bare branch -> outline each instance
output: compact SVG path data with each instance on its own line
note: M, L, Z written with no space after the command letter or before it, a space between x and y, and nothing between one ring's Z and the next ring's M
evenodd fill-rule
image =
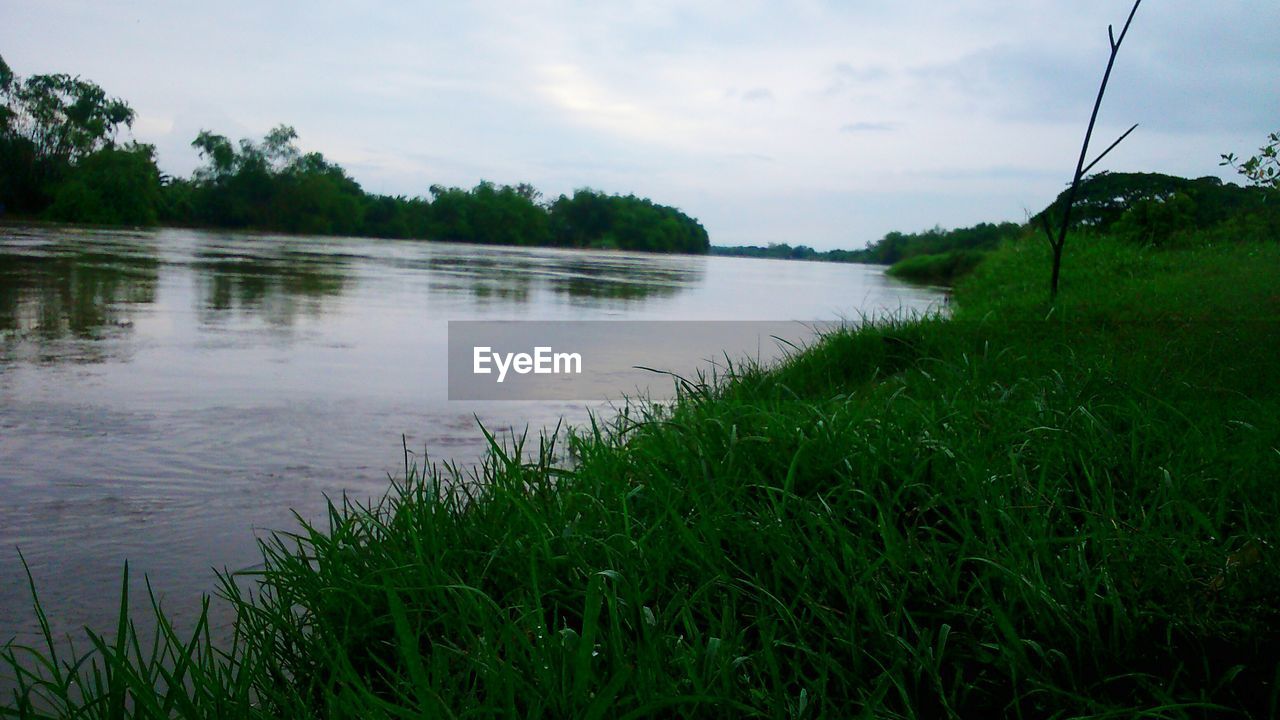
M1083 170L1083 174L1087 175L1090 170L1135 130L1139 127L1136 123L1130 128L1106 149L1092 162Z
M1138 8L1142 0L1136 0L1136 1L1126 21L1119 38L1114 44L1117 50L1120 43L1122 43L1127 33Z
M1041 215L1041 226L1049 242L1051 248L1056 248L1057 244L1051 224L1048 211L1047 211Z
M1081 148L1080 153L1073 178L1062 203L1062 214L1056 240L1053 244L1053 254L1050 284L1050 293L1051 303L1057 298L1062 252L1070 228L1071 212L1085 172L1090 169L1104 156L1119 143L1119 139L1086 168L1086 162L1092 135L1119 49L1125 38L1142 0L1135 0L1133 7L1118 38L1114 36L1113 26L1108 26L1108 32L1111 43L1109 58L1097 94Z

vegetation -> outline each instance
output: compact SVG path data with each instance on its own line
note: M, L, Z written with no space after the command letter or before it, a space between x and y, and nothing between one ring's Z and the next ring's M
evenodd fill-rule
M120 130L130 128L135 114L123 100L108 97L98 85L65 74L37 75L21 80L0 57L0 209L21 213L43 212L62 193L63 209L95 199L116 200L115 192L99 199L104 172L119 172L123 187L146 187L155 166L140 169L128 156L151 158L149 146L130 145L119 155L116 138ZM109 211L114 216L127 215L137 209L132 205Z
M1248 222L1267 222L1267 216L1280 212L1275 206L1274 195L1266 188L1240 186L1223 182L1215 177L1189 179L1155 173L1113 173L1103 172L1083 180L1077 192L1072 219L1072 229L1103 233L1120 232L1138 240L1126 225L1142 226L1141 217L1148 216L1166 223L1170 232L1156 234L1157 241L1171 240L1178 232L1193 234L1233 219ZM1044 210L1030 217L1031 224L1041 224L1065 199L1065 192Z
M1115 240L1139 246L1191 246L1212 242L1265 241L1280 237L1280 200L1273 189L1265 186L1243 187L1212 177L1190 179L1155 173L1101 173L1084 178L1076 188L1072 202L1071 231L1088 234L1107 234ZM971 228L906 235L891 233L862 252L874 261L892 260L891 275L916 282L951 285L976 267L985 252L1006 241L1025 236L1029 228L1011 223L997 225L981 224ZM1043 210L1030 217L1027 226L1044 226L1068 200L1068 188Z
M110 225L154 225L157 221L162 189L160 175L155 166L153 149L150 145L130 144L122 148L106 147L84 158L55 189L52 203L45 211L53 220Z
M1222 165L1236 168L1239 173L1250 181L1254 185L1273 188L1280 188L1280 132L1269 133L1266 144L1259 150L1258 154L1240 162L1233 152L1222 155Z
M711 248L711 254L720 256L786 260L796 260L838 262L860 262L849 258L855 251L838 250L818 251L806 245L792 246L786 243L770 243L767 247L757 246L715 246Z
M181 635L157 610L158 640L139 632L125 613L112 635L89 635L90 654L63 656L57 637L38 650L9 646L3 654L19 681L7 715L235 717L398 716L639 717L643 716L886 717L1268 717L1280 712L1277 690L1280 590L1280 367L1280 297L1274 292L1280 245L1271 241L1221 244L1213 234L1173 247L1142 245L1082 230L1066 263L1058 303L1046 314L1040 275L1052 252L1043 241L1006 242L959 285L955 317L892 321L834 334L773 370L741 365L719 383L687 382L673 407L636 406L575 433L566 447L493 441L491 456L473 475L451 468L413 468L376 507L336 502L325 522L266 541L261 571L225 581L223 592L237 610L232 642L218 645L207 623Z
M956 250L987 250L995 248L1003 241L1018 236L1022 231L1021 226L1010 221L997 224L981 223L972 227L947 230L936 227L925 232L913 233L890 232L864 250L856 252L857 261L891 265L914 256L941 254Z
M892 265L902 260L921 255L942 254L957 250L990 250L1004 240L1015 237L1022 232L1022 226L1010 221L998 224L981 223L972 227L948 230L938 227L916 233L890 232L864 249L819 251L805 245L771 244L766 247L755 246L713 247L711 253L724 256L862 263Z
M550 223L555 245L573 247L599 247L629 250L654 249L665 252L707 252L710 247L708 235L697 222L673 208L662 206L634 196L610 196L588 189L579 190L571 197L562 196L550 205Z
M261 141L242 139L238 142L206 130L192 141L206 163L189 179L164 177L157 168L154 147L133 142L119 143L117 137L133 125L134 111L122 100L108 97L96 84L68 75L36 75L20 80L0 57L0 211L71 222L140 226L164 224L315 234L446 240L508 245L606 248L661 252L704 253L710 248L707 232L697 221L676 209L633 196L610 195L586 188L544 204L538 191L526 184L506 187L483 181L471 190L431 186L429 199L368 194L339 166L318 153L304 153L296 146L297 132L285 124L272 129Z
M947 230L938 227L918 233L891 232L862 250L817 251L805 245L772 244L767 247L713 247L711 253L726 256L869 263L891 265L891 274L911 281L951 285L974 268L985 252L1027 234L1029 228L1053 224L1069 200L1072 207L1069 230L1089 234L1105 234L1135 245L1173 246L1208 242L1265 241L1280 236L1280 200L1266 170L1256 169L1252 187L1242 187L1211 176L1191 179L1156 173L1122 173L1102 172L1082 178L1074 190L1067 188L1044 209L1030 217L1026 226L1008 222ZM1274 142L1240 167L1262 168L1276 150ZM1236 162L1234 156L1224 155L1224 161Z
M985 258L985 252L977 250L953 250L945 253L925 255L916 255L900 261L889 268L887 272L892 276L918 283L934 285L950 285L973 270Z

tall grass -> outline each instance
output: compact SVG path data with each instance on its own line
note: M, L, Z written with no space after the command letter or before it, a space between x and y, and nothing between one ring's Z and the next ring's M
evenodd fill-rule
M960 249L937 254L915 255L899 261L890 267L886 272L891 275L911 282L934 285L951 285L978 266L986 255L986 251L975 249Z
M233 643L215 644L204 621L185 636L158 617L156 637L141 638L124 612L113 636L90 635L87 653L66 655L52 636L38 649L7 647L3 657L21 687L2 714L21 717L650 717L1267 717L1280 713L1280 562L1274 548L1280 534L1280 297L1274 288L1280 245L1262 244L1151 252L1097 240L1079 242L1067 262L1058 306L1043 306L1048 260L1037 246L1003 247L960 286L956 318L885 322L833 335L773 370L740 365L727 383L686 386L672 407L637 406L572 433L565 447L492 437L489 459L476 470L413 466L374 507L336 500L326 521L263 542L264 568L251 579L225 577L221 594L237 611Z

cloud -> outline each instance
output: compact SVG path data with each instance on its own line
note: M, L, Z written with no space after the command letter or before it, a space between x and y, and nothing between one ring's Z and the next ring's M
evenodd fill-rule
M826 74L828 79L823 92L828 95L836 95L855 90L864 90L866 86L886 80L891 76L890 70L885 66L876 64L859 66L855 66L847 62L840 62L829 69Z
M1165 13L1138 14L1117 59L1103 106L1103 116L1123 126L1136 121L1149 130L1188 132L1259 130L1280 118L1280 95L1258 92L1280 75L1280 57L1270 50L1271 36L1256 27L1267 22L1225 5L1210 12L1201 7L1171 8ZM916 94L935 97L962 112L1021 122L1085 122L1106 66L1108 50L1104 23L1089 34L1081 35L1077 43L1046 46L1033 41L1000 42L965 53L948 61L915 65L907 70ZM1205 26L1221 28L1224 21L1239 22L1239 29L1226 37L1215 37ZM1280 5L1259 11L1274 25L1280 22Z
M840 127L840 132L847 134L875 133L892 131L898 127L897 123L883 122L873 122L862 121L845 124Z
M1106 24L1122 22L1129 1L961 0L954 2L844 3L822 0L783 4L754 0L661 0L624 6L563 0L415 3L371 0L363 7L324 2L303 12L285 5L228 0L213 15L181 3L135 0L122 6L71 0L13 4L0 32L5 58L19 74L63 71L81 74L131 102L140 115L134 136L157 145L162 169L184 175L197 163L189 144L201 127L237 138L259 136L280 121L297 126L302 145L345 164L367 189L417 195L434 183L471 187L481 178L503 183L530 181L550 196L585 185L649 196L703 218L719 243L781 240L798 213L806 218L804 243L817 247L854 246L887 230L1013 218L1055 196L1075 156L1106 58ZM1143 4L1116 67L1096 138L1103 144L1134 121L1143 124L1105 163L1113 168L1199 174L1216 171L1219 152L1255 150L1280 117L1280 95L1269 90L1280 70L1274 43L1280 3L1166 0ZM867 200L893 192L893 204Z

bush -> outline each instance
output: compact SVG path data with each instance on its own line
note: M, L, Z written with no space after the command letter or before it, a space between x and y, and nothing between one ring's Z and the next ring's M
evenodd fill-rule
M1168 244L1177 234L1194 231L1196 222L1196 204L1186 193L1178 192L1166 198L1137 200L1121 217L1111 229L1117 238L1125 241L1159 246Z
M899 261L889 268L888 274L901 279L923 284L942 285L952 285L960 278L971 272L986 257L986 252L979 250L954 250L946 253L919 255Z
M161 197L160 180L153 158L153 147L146 145L135 144L122 149L108 148L95 152L71 170L69 176L56 187L52 204L45 213L51 218L59 221L114 225L154 225L157 221Z

